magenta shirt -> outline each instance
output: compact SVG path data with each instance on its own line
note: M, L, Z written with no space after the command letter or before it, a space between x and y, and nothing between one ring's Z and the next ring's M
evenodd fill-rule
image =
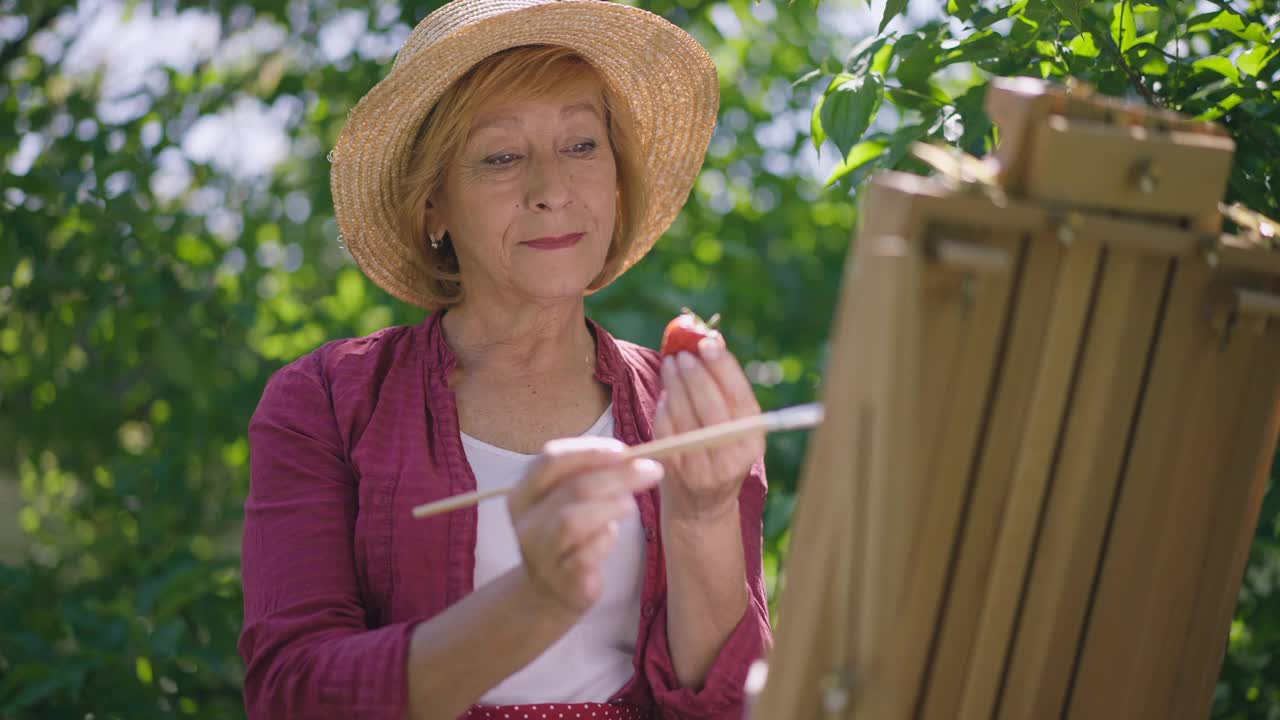
M271 377L249 426L251 477L243 541L244 626L238 648L246 663L245 698L249 716L256 719L351 718L402 720L407 710L407 656L412 628L465 597L473 588L477 511L473 508L423 520L411 518L412 506L476 489L461 443L454 396L446 381L457 360L443 338L439 312L415 326L388 328L366 337L330 342L282 368ZM636 496L647 545L633 676L611 699L640 705L657 718L740 718L743 714L745 677L750 663L763 655L771 640L761 561L762 516L766 485L763 458L754 464L740 496L745 559L751 594L749 606L697 691L680 687L673 668L666 632L666 581L656 489ZM615 338L588 319L598 349L596 378L611 387L617 438L630 445L653 439L652 418L662 389L657 353Z

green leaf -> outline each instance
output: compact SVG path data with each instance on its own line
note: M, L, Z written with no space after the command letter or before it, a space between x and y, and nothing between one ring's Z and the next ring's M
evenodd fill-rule
M978 8L977 0L948 0L947 12L961 20L968 20Z
M844 64L844 71L853 74L857 74L864 71L875 62L875 57L887 43L895 37L897 33L891 33L881 36L868 36L858 43L848 55Z
M887 142L880 140L866 140L859 143L852 148L847 156L826 181L826 187L830 187L851 173L878 158L888 146Z
M1015 22L1009 33L1009 42L1016 48L1026 47L1032 44L1040 37L1040 24L1026 15L1020 15L1015 18ZM1007 47L1004 52L1009 52Z
M877 113L883 97L884 86L882 77L873 73L859 76L843 74L834 79L824 96L820 112L822 128L835 143L843 155L847 156L851 149L863 136Z
M962 41L960 45L950 50L947 55L942 58L941 64L945 65L960 62L978 62L999 56L1006 51L1005 38L992 30L986 30L974 34Z
M795 88L803 86L825 74L822 68L816 68L806 73L792 82L790 87Z
M884 160L884 166L893 169L901 169L901 165L907 157L912 144L928 136L930 130L928 125L924 123L902 126L895 131Z
M1153 31L1136 38L1135 40L1130 46L1129 50L1145 47L1143 46L1152 47L1156 46L1156 41L1158 36L1157 32Z
M907 0L887 0L884 12L878 29L878 33L883 33L886 27L893 18L901 14L905 11L907 4Z
M1099 57L1100 51L1095 42L1091 33L1086 32L1078 35L1068 43L1068 47L1076 57L1089 58Z
M1222 100L1216 105L1195 118L1198 120L1209 121L1215 120L1221 117L1241 103L1244 100L1237 94L1231 94Z
M1258 44L1253 49L1237 57L1237 65L1240 71L1247 77L1256 77L1261 69L1280 51L1274 50L1263 44Z
M931 112L951 103L951 99L943 92L931 84L926 84L927 93L908 88L886 88L886 94L892 103L898 107L924 112Z
M897 51L901 59L896 70L896 77L903 86L919 90L927 86L929 79L939 67L940 39L938 35L933 33L924 33L905 37L899 42Z
M977 31L985 30L995 23L1008 18L1012 12L1012 8L1008 6L993 9L989 9L979 6L974 9L972 17L969 20L970 25Z
M825 92L817 101L811 115L811 124L810 133L813 144L816 151L821 152L821 147L825 140L827 135L823 126L821 117L826 98Z
M1083 27L1081 12L1084 7L1090 4L1091 0L1051 0L1054 6L1074 27L1079 28Z
M960 148L972 154L980 155L989 150L986 146L987 140L992 128L992 123L985 110L985 99L987 86L985 83L971 88L956 98L954 103L960 114L964 132L958 143Z
M1247 40L1257 43L1272 44L1271 36L1265 25L1255 22L1246 24L1242 16L1229 10L1224 10L1214 15L1199 15L1189 21L1188 32L1201 32L1209 30L1225 31Z
M1111 26L1111 37L1121 52L1125 52L1137 42L1137 31L1135 18L1130 3L1126 0L1115 4Z
M1234 12L1224 10L1208 21L1194 24L1188 28L1188 32L1200 32L1206 30L1223 30L1235 33L1243 33L1245 28L1242 18Z
M1250 23L1242 33L1235 33L1240 37L1254 42L1274 45L1273 39L1265 26L1259 23Z
M1236 67L1228 58L1220 56L1210 56L1196 60L1193 64L1193 68L1208 70L1220 74L1238 85L1240 81L1239 71Z
M870 72L878 74L882 76L887 72L896 48L894 44L890 43L876 51L873 57L869 68ZM890 37L894 34L890 32Z
M1169 68L1168 62L1161 55L1152 54L1150 59L1141 66L1141 71L1145 74L1159 76L1168 74Z
M135 670L138 680L144 684L150 684L153 680L153 671L152 666L148 658L139 655L135 662Z

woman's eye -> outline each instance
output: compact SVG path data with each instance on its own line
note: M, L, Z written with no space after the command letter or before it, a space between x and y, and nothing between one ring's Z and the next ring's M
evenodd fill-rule
M519 157L513 153L499 153L490 156L485 159L486 164L496 167L503 167L511 164Z
M583 142L574 144L568 148L569 152L576 154L587 154L596 149L597 145L594 141L585 141Z

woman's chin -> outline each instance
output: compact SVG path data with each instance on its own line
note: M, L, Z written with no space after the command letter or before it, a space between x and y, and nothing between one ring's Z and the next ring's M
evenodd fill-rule
M519 275L514 284L522 291L531 297L546 300L562 298L581 298L602 270L604 258L588 258L580 257L548 258L544 260L525 263L519 269Z
M532 274L524 277L515 285L526 295L532 299L546 301L579 299L585 295L591 283L599 273L599 268L592 272L566 272L562 269L555 273Z

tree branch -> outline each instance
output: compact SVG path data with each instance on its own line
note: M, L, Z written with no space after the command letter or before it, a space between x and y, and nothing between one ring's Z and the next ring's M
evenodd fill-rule
M1129 79L1131 84L1146 101L1149 105L1159 108L1166 108L1164 102L1148 88L1143 80L1131 67L1112 38L1109 30L1101 30L1095 27L1089 27L1092 17L1081 13L1081 21L1078 25L1065 15L1060 12L1063 18L1067 20L1068 24L1081 34L1088 33L1102 38L1104 48L1110 53ZM1059 28L1059 42L1061 37L1061 33ZM1068 72L1071 66L1067 62Z
M1110 32L1100 32L1094 33L1102 37L1104 47L1111 55L1129 79L1131 84L1150 106L1161 108L1167 107L1162 99L1155 94L1145 83L1140 75L1131 67L1121 51L1112 38Z

